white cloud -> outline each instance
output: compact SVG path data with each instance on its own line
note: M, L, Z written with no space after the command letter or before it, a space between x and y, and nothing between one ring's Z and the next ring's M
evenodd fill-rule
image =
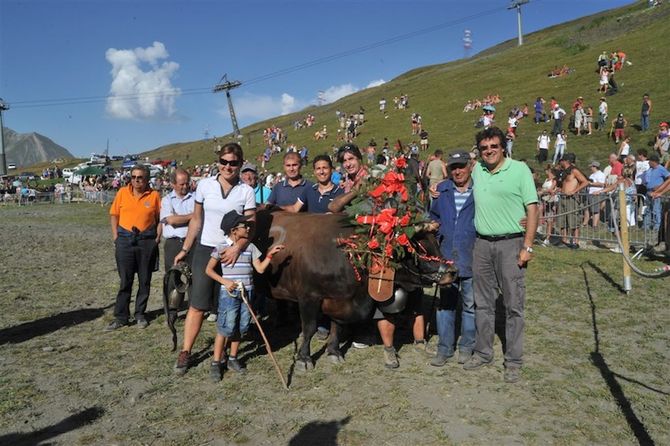
M386 81L382 79L376 79L378 80L374 80L369 83L366 88L371 88L376 87L382 85L386 83Z
M106 59L112 66L111 72L112 78L110 89L110 96L107 100L106 110L112 117L122 119L146 119L172 116L176 113L175 99L182 92L172 85L172 79L175 75L179 67L178 63L165 60L169 55L163 43L155 41L152 46L146 48L124 49L118 50L112 47L106 51Z
M322 97L325 103L330 103L336 101L341 98L349 95L359 90L359 89L350 83L341 85L335 86L330 87L324 91Z
M352 94L362 89L350 83L346 83L348 84L344 84L330 87L324 91L321 97L326 104L334 102L341 98ZM370 88L378 86L384 84L386 81L382 79L378 79L370 82L365 88Z
M237 97L232 97L236 115L240 119L261 120L294 112L308 105L303 103L287 93L283 93L280 97L275 97L267 95L257 95L250 93L245 93ZM224 116L230 115L227 106L219 111Z

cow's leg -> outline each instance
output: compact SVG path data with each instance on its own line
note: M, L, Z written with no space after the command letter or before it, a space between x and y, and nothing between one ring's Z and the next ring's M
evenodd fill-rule
M309 370L315 368L311 357L310 344L311 340L315 333L317 328L317 321L320 309L320 302L317 301L301 300L299 304L303 338L302 343L299 348L296 363L296 368L300 370Z
M338 323L331 319L331 327L327 345L327 353L328 357L331 361L335 363L340 363L345 361L341 353L339 346L339 342L341 334L342 329L342 325Z

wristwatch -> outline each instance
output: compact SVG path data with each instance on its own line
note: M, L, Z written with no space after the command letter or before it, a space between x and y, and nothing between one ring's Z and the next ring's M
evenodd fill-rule
M526 246L525 249L525 251L532 254L534 251L532 247L530 246Z

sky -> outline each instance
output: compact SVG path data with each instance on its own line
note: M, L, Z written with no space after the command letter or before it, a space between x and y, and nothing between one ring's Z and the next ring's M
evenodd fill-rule
M232 128L225 93L211 93L224 74L243 85L231 91L240 127L281 114L298 111L319 101L331 102L359 90L380 85L413 68L464 58L464 30L472 32L472 54L517 36L517 12L506 9L511 0L314 0L308 1L262 0L87 0L0 0L0 97L11 108L3 113L4 125L20 133L36 132L47 136L80 158L103 152L109 144L109 155L144 152L169 143L191 141L230 133ZM629 4L632 0L532 0L522 7L523 34L593 13Z

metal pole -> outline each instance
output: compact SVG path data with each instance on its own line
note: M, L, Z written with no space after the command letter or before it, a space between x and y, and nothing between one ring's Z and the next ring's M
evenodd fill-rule
M7 166L5 153L4 136L4 127L2 119L2 112L10 108L3 102L0 97L0 175L7 175L8 171Z
M627 213L625 188L622 182L619 186L618 200L619 200L620 231L621 235L621 248L624 255L628 255L630 249L628 228ZM627 262L623 259L623 288L626 293L629 294L632 288L631 279L631 269Z
M523 38L521 20L521 5L517 3L516 9L517 9L518 29L518 46L524 45L523 44Z

